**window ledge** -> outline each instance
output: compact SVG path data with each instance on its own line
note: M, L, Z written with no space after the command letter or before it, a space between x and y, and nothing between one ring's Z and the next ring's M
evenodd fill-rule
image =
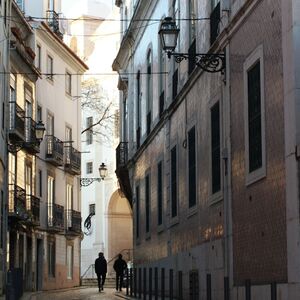
M197 214L198 210L198 206L196 205L192 206L194 207L188 208L187 218L190 218Z
M164 231L164 227L162 223L161 225L158 225L157 230L158 235L159 234L163 232Z
M247 174L246 177L246 186L249 186L254 183L260 180L261 180L266 177L266 169L265 167L261 167L261 168L256 170L252 172Z
M169 225L169 227L172 227L178 224L179 224L179 217L177 216L173 217L174 218L171 217Z
M213 205L218 203L222 201L223 200L223 196L222 191L220 191L216 193L211 195L209 199L210 205Z

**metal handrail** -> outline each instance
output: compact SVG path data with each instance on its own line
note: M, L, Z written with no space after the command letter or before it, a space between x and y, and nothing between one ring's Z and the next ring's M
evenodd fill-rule
M94 269L96 267L94 266L96 265L93 264L89 265L89 266L84 273L80 278L83 279L84 277L88 272L91 268ZM94 273L92 270L92 274L94 274Z

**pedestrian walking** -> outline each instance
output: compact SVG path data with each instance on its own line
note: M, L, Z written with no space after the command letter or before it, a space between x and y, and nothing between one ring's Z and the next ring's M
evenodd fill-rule
M118 291L122 291L123 280L124 272L127 268L127 263L122 259L122 255L120 253L117 260L115 260L113 267L116 273L116 290Z
M102 252L101 252L97 255L99 256L95 261L95 271L97 276L99 292L101 292L102 289L103 291L103 287L105 282L107 270L107 262Z

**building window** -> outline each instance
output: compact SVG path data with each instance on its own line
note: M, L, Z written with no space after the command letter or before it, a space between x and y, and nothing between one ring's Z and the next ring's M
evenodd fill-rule
M72 279L73 275L73 246L71 245L67 245L67 251L66 255L67 259L67 279Z
M41 69L41 46L39 45L37 45L36 52L37 52L36 55L36 66L40 71Z
M219 28L221 16L220 1L221 0L212 0L212 11L210 17L210 42L212 45L217 38L219 34Z
M87 162L86 165L86 173L88 174L92 174L93 172L93 162Z
M139 219L140 215L140 193L139 186L137 186L136 189L136 219L135 217L136 221L136 239L139 239L140 231L139 224L140 226L139 222L140 223Z
M211 190L212 188L212 194L216 194L215 193L220 191L221 187L221 177L220 144L220 115L219 102L217 102L211 109L211 167L212 185Z
M67 219L67 226L68 228L72 227L72 217L73 199L73 186L71 184L67 184L66 187L66 201Z
M163 49L161 43L159 49L159 53L160 63L159 61L160 69L160 83L159 81L160 87L159 108L159 116L162 116L164 109L165 92L166 76L165 71L166 73L165 54L165 53Z
M54 188L55 182L53 177L49 175L48 174L47 183L47 195L48 213L48 224L50 227L53 226L53 217L54 219L53 212L53 205L55 201L54 200L55 195L54 194L55 189Z
M3 247L3 243L4 229L4 194L3 190L1 190L0 207L0 249L4 248Z
M175 145L171 150L171 217L173 218L177 216L178 214L177 195L177 153L177 149Z
M27 161L25 164L25 182L26 200L27 200L26 207L29 211L31 208L31 204L32 186L32 166Z
M52 81L53 79L53 59L52 57L48 55L47 58L47 78Z
M190 18L189 25L189 31L190 45L196 38L196 26L197 2L196 0L189 0L189 20Z
M150 229L150 177L148 174L145 179L145 207L146 225L146 233L149 233Z
M157 208L157 219L158 225L162 225L163 217L163 177L162 162L159 162L157 166L157 195L158 199Z
M49 242L48 243L48 251L47 255L48 261L48 275L51 277L55 277L55 242L51 241Z
M265 112L264 103L264 85L263 54L263 49L260 45L245 62L244 67L245 87L244 85L245 93L245 130L246 176L246 183L249 184L265 176L266 172L265 143L265 121L264 110Z
M95 204L90 204L89 207L89 215L95 215Z
M151 130L152 115L152 111L153 93L153 84L152 65L152 55L151 50L149 50L147 56L147 100L146 109L147 113L146 120L146 125L147 135L149 135Z
M38 172L39 176L39 196L42 197L42 189L43 191L42 184L42 170L39 170L39 174Z
M127 134L128 134L127 130L128 132L128 112L127 99L126 95L123 95L123 140L126 141L127 141L128 137Z
M86 121L86 125L87 127L85 128L91 128L86 131L86 141L87 145L91 145L93 142L93 128L91 127L93 124L93 117L87 117Z
M195 127L194 127L189 130L188 135L188 172L189 192L188 196L189 202L189 208L190 208L196 205L196 178L197 174L196 169L196 132Z
M16 3L22 12L24 12L25 9L24 4L24 0L16 0Z
M67 94L71 95L72 87L72 77L70 73L68 72L66 72L65 79L65 90Z
M140 71L137 72L136 81L136 125L136 136L137 150L140 146L141 138L141 102L140 104L141 98L140 96L141 92L141 80Z
M37 119L38 121L42 121L42 108L39 104L37 107Z

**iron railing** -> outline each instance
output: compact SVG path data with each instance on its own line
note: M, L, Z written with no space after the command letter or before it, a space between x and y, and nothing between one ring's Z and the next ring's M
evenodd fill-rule
M77 233L81 233L81 213L77 211L70 209L71 210L66 210L66 221L67 229L68 231L72 231Z
M51 162L52 162L56 165L62 165L63 163L64 147L63 142L53 135L47 135L47 140L46 155L46 159Z
M56 11L52 10L48 10L47 13L47 23L48 25L52 30L55 33L60 37L62 38L63 36L62 32L60 31L59 20L59 15Z
M81 162L81 153L71 146L69 145L67 146L65 146L65 169L71 173L74 174L80 174Z
M40 222L40 199L37 197L33 195L27 195L27 209L29 213L30 217L32 223L37 224L41 223Z
M9 123L9 130L12 131L16 131L22 135L24 138L25 136L25 111L15 102L10 102L9 104L10 108Z
M64 207L60 205L53 203L48 203L48 228L52 229L63 230L64 228Z
M118 170L121 166L121 168L126 166L128 159L128 142L120 142L116 150L116 165Z
M26 193L25 189L22 188L17 185L13 184L9 184L9 213L12 214L16 215L22 218L25 217L26 213Z

